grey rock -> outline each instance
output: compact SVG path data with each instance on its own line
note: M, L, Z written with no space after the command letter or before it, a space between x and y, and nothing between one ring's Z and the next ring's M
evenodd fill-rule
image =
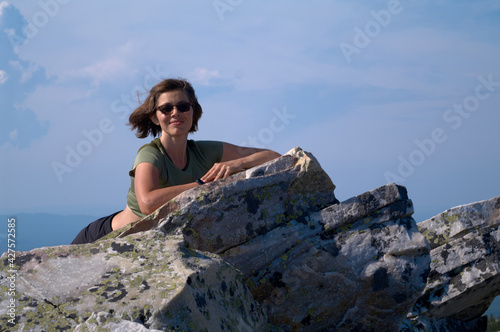
M428 242L419 232L415 222L411 217L413 206L404 187L393 184L387 185L340 203L334 196L334 185L313 156L299 149L294 149L281 158L223 181L196 188L180 195L160 209L146 223L142 221L116 236L121 237L146 228L153 228L168 234L183 235L187 246L194 249L216 253L241 272L254 297L263 307L271 323L285 330L305 331L326 329L347 330L359 328L391 329L397 330L416 299L425 286L430 263Z
M500 197L496 197L489 200L458 206L448 210L418 224L418 226L424 236L428 239L432 249L439 247L454 239L460 238L469 233L481 228L492 229L497 229L500 225Z
M304 222L293 221L222 255L230 263L242 271L256 300L262 304L271 322L285 330L310 331L332 330L341 331L364 330L398 330L405 315L425 286L430 264L428 243L418 231L415 221L411 218L412 206L403 187L391 184L324 209L305 218Z
M486 317L481 318L496 296L500 295L500 232L498 228L500 221L500 196L489 200L456 207L448 210L430 219L417 224L423 235L427 237L433 248L431 252L431 269L426 288L408 315L409 320L415 325L423 325L430 329L439 330L440 326L465 324L463 330L480 331ZM472 325L466 329L467 324Z
M409 319L404 322L399 332L438 332L443 331L475 332L486 331L487 325L487 317L483 316L469 321L462 321L447 317L445 318L435 318L419 317L416 319Z
M16 288L17 312L16 329L22 331L45 331L78 329L82 331L107 328L119 331L156 330L200 330L215 331L223 329L243 331L267 330L267 320L245 285L240 273L216 256L198 253L182 246L182 239L164 236L157 232L147 232L130 236L125 239L106 240L87 245L63 246L37 249L24 253L20 252L16 261L18 272ZM0 296L0 317L3 326L8 326L4 303L9 300L3 292ZM0 276L0 287L6 287L6 270L3 266ZM102 312L113 314L103 317Z

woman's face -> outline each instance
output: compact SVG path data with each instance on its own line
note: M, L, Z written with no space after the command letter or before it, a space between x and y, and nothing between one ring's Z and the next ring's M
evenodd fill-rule
M162 135L173 136L187 136L192 126L193 120L193 107L185 104L190 102L185 90L174 90L161 94L159 98L158 98L156 111L150 117L153 122L161 127L162 131ZM179 111L178 106L181 110L184 106L187 111L183 112ZM176 106L172 110L172 106Z

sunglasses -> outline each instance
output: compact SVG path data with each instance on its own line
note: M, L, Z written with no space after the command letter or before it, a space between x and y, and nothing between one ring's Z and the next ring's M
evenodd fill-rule
M159 110L160 112L164 114L168 114L173 111L174 107L178 110L176 111L183 113L189 111L192 105L190 102L181 102L176 105L169 104L169 103L159 106L154 110Z

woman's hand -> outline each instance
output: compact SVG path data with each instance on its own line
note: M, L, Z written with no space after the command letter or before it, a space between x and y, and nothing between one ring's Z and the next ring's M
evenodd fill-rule
M273 151L264 149L242 147L227 143L223 143L223 155L220 163L215 163L211 169L200 179L204 182L210 182L225 178L231 175L253 167L281 156L281 155Z
M206 183L218 180L229 176L236 173L240 172L244 170L242 161L239 159L235 160L227 161L225 162L215 163L211 169L200 179Z

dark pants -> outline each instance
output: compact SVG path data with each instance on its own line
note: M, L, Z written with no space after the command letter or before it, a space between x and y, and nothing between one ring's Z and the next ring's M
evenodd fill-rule
M80 244L91 243L104 236L108 234L112 231L111 223L114 216L118 214L121 210L109 216L103 217L91 223L83 229L78 234L71 244Z

